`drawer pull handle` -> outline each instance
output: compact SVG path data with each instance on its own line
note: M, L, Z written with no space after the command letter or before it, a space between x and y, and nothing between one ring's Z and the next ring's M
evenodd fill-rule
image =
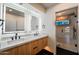
M34 49L38 48L36 47L32 48Z

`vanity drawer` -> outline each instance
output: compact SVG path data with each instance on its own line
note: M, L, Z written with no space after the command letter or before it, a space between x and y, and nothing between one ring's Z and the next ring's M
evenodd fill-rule
M35 40L37 41L32 41L31 46L31 54L33 55L39 52L40 47L39 46L39 40Z
M36 47L32 47L31 50L31 54L34 55L39 52L39 46L34 46Z

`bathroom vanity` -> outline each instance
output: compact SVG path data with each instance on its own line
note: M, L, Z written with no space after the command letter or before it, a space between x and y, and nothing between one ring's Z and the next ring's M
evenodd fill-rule
M41 51L41 50L45 48L46 45L47 47L48 43L48 36L44 35L46 36L42 36L38 38L38 37L33 39L31 38L29 39L25 38L27 39L23 39L19 41L17 41L17 40L13 42L14 41L10 42L12 41L6 43L8 44L3 48L0 48L0 54L3 55L34 55Z

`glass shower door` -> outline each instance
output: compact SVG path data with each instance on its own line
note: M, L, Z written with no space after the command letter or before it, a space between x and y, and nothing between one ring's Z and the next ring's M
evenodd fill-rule
M78 13L77 10L79 8L75 7L75 8L73 8L63 11L56 13L56 18L59 19L60 22L61 17L63 17L63 16L69 16L67 18L65 18L63 20L69 20L69 24L67 25L56 26L56 38L57 38L57 47L59 47L70 51L78 53L78 46L77 45L78 45L78 34L77 34L78 33L78 17L77 14ZM59 13L61 13L62 15L58 16ZM57 17L60 17L60 18L57 18ZM61 37L61 38L58 37ZM62 35L62 34L64 34ZM61 38L63 38L61 39ZM68 14L67 13L68 13Z

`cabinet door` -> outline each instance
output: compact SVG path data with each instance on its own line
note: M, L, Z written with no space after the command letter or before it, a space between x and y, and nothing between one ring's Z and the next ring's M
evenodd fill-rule
M37 40L38 41L33 41L31 44L31 54L34 55L39 52L39 41Z
M43 41L43 49L46 45L47 47L48 42L46 41L48 41L48 37L46 37L42 39Z
M21 45L23 46L19 46L18 49L18 55L24 55L25 53L25 48L26 50L25 45Z
M31 46L28 42L28 44L24 44L24 45L18 47L18 55L30 55L31 53Z
M2 52L1 54L4 55L17 55L18 50L16 49L18 48L13 48Z
M47 42L48 38L46 37L44 38L42 38L36 41L33 41L31 44L31 54L33 54L33 55L38 53L39 52L46 46L47 46Z
M43 39L39 39L39 50L40 52L43 48Z

